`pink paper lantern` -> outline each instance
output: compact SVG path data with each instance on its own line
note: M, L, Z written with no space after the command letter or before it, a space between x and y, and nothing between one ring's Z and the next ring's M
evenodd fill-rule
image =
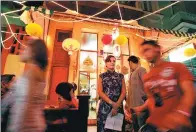
M110 35L104 35L102 38L102 42L104 45L108 45L111 44L112 40L112 36Z

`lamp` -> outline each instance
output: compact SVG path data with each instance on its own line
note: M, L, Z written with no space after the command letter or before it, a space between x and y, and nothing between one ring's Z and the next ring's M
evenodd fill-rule
M62 48L67 51L68 51L68 54L71 55L74 53L72 52L78 51L80 47L80 43L76 40L72 38L67 38L69 39L65 39L62 44Z

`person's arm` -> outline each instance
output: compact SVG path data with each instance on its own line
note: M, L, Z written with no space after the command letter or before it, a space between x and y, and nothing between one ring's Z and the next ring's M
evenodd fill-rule
M147 99L143 105L133 108L136 113L137 114L138 114L148 109L148 107L149 99Z
M180 102L180 103L177 108L177 111L183 114L183 112L188 113L186 114L191 114L192 109L195 103L194 91L193 78L192 74L190 73L186 67L182 64L180 64L178 68L179 68L179 72L178 79L181 91L182 91L182 96Z
M122 87L120 96L117 102L118 105L120 105L125 98L126 94L126 87L124 77L122 80Z
M180 103L177 108L178 113L179 112L183 112L182 111L187 113L190 114L191 114L192 110L193 107L195 103L194 94L194 90L193 81L187 80L180 82L180 86L183 93L183 95L180 101Z
M143 79L144 75L147 73L145 68L142 68L141 66L141 68L138 74L139 74L139 77L142 83L144 82Z
M79 108L78 100L74 97L73 99L72 97L72 104L74 108Z

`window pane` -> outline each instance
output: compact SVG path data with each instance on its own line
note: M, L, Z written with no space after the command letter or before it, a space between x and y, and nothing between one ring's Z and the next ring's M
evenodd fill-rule
M79 84L80 88L79 86L80 90L79 88L80 92L80 93L87 94L89 94L89 81L90 83L89 78L89 74L88 76L87 72L80 72L79 77Z
M97 52L89 52L81 51L80 54L80 71L84 71L95 72L97 68Z
M109 45L104 45L103 49L104 53L108 54L107 53L113 54L113 44Z
M89 33L82 33L82 39L81 46L81 50L88 50L97 51L97 45L98 41L97 38L97 34Z
M60 32L59 30L58 35L58 39L57 37L58 42L63 42L63 41L71 36L71 32Z

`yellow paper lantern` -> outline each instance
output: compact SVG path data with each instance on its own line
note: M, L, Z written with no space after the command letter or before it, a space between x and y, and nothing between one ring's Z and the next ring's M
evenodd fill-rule
M67 51L68 51L68 54L71 55L72 55L73 52L78 51L80 47L80 44L77 40L70 38L66 39L65 39L62 44L62 48Z
M116 39L117 44L122 45L126 44L128 41L127 37L123 35L119 35Z
M43 28L38 24L34 23L30 23L26 26L25 30L28 35L36 37L41 37L43 34Z
M184 50L184 55L187 57L191 57L195 55L196 55L196 50L193 48L188 48Z

